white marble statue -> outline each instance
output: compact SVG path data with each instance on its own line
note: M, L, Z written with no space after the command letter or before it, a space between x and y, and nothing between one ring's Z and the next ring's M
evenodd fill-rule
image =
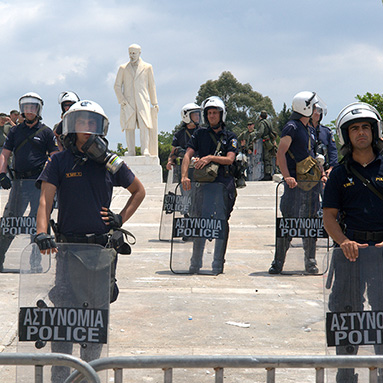
M121 105L120 118L121 129L125 132L128 151L127 156L135 156L135 128L140 128L140 138L141 154L148 156L158 156L158 147L157 114L159 110L157 101L156 90L152 65L143 61L140 57L141 53L141 47L136 44L132 44L129 48L129 52L130 62L120 65L115 81L114 88L119 104Z

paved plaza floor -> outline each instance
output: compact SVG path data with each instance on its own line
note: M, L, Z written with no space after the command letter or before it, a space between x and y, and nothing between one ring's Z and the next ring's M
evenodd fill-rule
M275 238L275 200L276 182L248 182L247 188L238 190L238 196L230 221L230 234L224 273L218 276L173 274L169 267L170 243L159 239L159 228L164 188L164 184L145 184L147 195L142 205L132 219L124 227L134 233L137 240L131 255L120 255L117 276L120 292L119 300L111 305L109 356L192 355L325 355L325 338L323 284L323 276L299 275L269 275L267 271L273 258ZM2 352L15 352L17 347L18 283L19 275L14 273L0 274L0 335ZM225 374L227 382L256 382L266 381L264 370L227 370ZM175 381L190 382L214 382L214 371L191 371L175 372ZM315 382L315 374L313 370L292 373L285 370L277 374L279 382ZM126 373L130 382L163 382L162 372L135 371ZM117 189L113 201L112 208L115 212L122 208L129 196L124 189ZM0 366L0 382L14 381L14 368Z

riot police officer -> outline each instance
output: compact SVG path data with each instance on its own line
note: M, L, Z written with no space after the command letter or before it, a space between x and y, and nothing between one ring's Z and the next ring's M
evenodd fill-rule
M26 210L29 203L30 207L29 217L35 217L37 212L40 192L34 185L34 182L27 181L36 179L41 172L48 157L58 151L58 149L55 137L51 129L41 122L42 118L43 100L37 93L30 92L23 95L19 100L19 106L24 122L11 128L6 140L2 151L0 155L0 184L5 189L11 189L8 202L3 213L3 217L12 216L22 216ZM0 270L2 272L5 255L12 242L14 237L9 235L4 235L0 233ZM13 167L12 171L14 179L13 184L6 174L8 160L13 152ZM39 259L34 259L31 265L32 268L39 268Z
M38 180L41 184L41 195L37 218L37 233L35 241L43 254L57 251L56 242L65 243L90 243L110 247L111 237L108 232L112 229L117 229L133 215L145 197L145 190L142 184L123 161L109 151L105 137L107 133L109 124L108 119L101 107L96 102L84 100L76 103L63 115L63 133L65 150L54 155L46 165ZM109 210L112 198L113 186L121 186L127 189L131 195L121 212L117 214ZM56 192L58 200L58 219L56 231L56 241L48 234L48 226L54 197ZM81 350L81 356L86 360L91 360L99 357L102 345L96 344ZM70 372L64 367L53 366L52 371L52 382L63 382ZM51 351L72 353L72 344L53 343ZM66 269L56 265L56 285L60 280L60 273L64 273ZM115 286L111 294L111 302L117 298L118 290ZM115 262L112 262L112 278L115 271Z
M293 112L291 118L283 128L277 154L278 165L283 176L285 183L284 193L281 198L280 208L284 217L314 217L319 209L319 176L317 185L310 190L305 191L298 187L296 166L298 162L302 161L309 156L314 156L315 133L308 124L311 116L319 99L315 92L307 91L296 93L291 104ZM277 238L276 243L274 259L269 270L269 274L277 274L281 273L292 238L288 236L289 237ZM311 274L316 274L319 272L316 261L316 238L302 238L305 258L305 270ZM325 175L323 171L322 178Z
M79 97L75 92L71 91L64 91L59 94L58 101L59 104L61 109L61 119L63 116L73 104L81 100L80 99ZM55 124L55 125L53 130L56 136L58 144L60 150L61 152L64 148L61 141L62 129L62 119L59 123Z
M329 303L329 309L334 312L355 311L362 311L365 290L372 311L382 311L381 301L378 297L382 288L381 281L381 266L377 264L368 264L370 257L359 257L359 249L366 249L370 246L383 247L383 171L381 117L377 110L370 105L362 102L356 102L347 106L340 112L336 121L336 127L339 140L342 146L341 152L344 156L339 166L335 167L331 172L324 191L323 208L323 218L325 229L335 242L343 251L342 260L333 257L334 278ZM337 375L337 383L357 382L357 376L352 369L339 369ZM337 346L337 354L344 355L357 354L357 347ZM348 296L353 296L354 307L343 308ZM375 346L375 353L383 354L382 346ZM351 275L347 268L352 268L354 275L350 284ZM344 256L353 264L344 263ZM355 270L359 270L358 275L363 278L356 276Z
M319 106L316 106L310 120L310 124L314 129L316 133L316 145L315 149L316 157L322 156L323 165L327 178L331 171L338 163L338 153L334 138L332 132L330 128L321 124L321 121L323 117L323 114L326 114L326 110Z
M224 103L219 97L213 96L204 100L201 106L202 110L203 120L207 126L196 130L189 141L185 155L183 160L181 169L182 177L182 187L186 190L190 190L191 186L190 179L188 176L188 171L190 162L195 153L198 152L199 156L194 164L195 169L203 168L211 162L219 164L218 175L213 182L218 182L225 185L228 193L227 206L227 225L226 236L214 253L214 258L212 266L213 274L217 275L223 272L225 254L227 245L228 235L228 221L235 202L236 196L235 180L228 168L234 161L236 156L238 144L236 135L231 131L227 130L225 125L226 113L226 109ZM201 263L201 259L203 251L203 246L195 246L192 257L189 271L192 273L198 273ZM220 153L216 153L217 146L217 142L221 143Z
M174 165L177 158L181 158L181 161L186 150L186 146L194 132L199 127L201 116L201 110L200 106L195 103L188 103L182 107L181 111L182 125L181 129L176 132L173 137L171 154L169 154L168 161L166 167L169 171Z

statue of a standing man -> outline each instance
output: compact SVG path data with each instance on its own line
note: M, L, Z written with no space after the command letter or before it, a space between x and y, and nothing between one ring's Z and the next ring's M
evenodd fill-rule
M158 156L157 114L159 109L157 99L152 65L143 61L140 57L141 51L141 47L136 44L132 44L129 48L129 52L130 62L120 65L115 81L114 88L118 101L121 106L120 117L121 128L125 132L128 151L127 156L135 156L135 131L136 125L140 130L140 134L141 154L148 156ZM153 105L152 109L150 104Z

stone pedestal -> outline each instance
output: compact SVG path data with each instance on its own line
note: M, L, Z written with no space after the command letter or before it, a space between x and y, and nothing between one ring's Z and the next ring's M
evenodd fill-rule
M158 156L124 156L120 158L122 158L126 164L130 167L133 172L140 180L143 184L148 183L163 183L162 168L160 164Z

